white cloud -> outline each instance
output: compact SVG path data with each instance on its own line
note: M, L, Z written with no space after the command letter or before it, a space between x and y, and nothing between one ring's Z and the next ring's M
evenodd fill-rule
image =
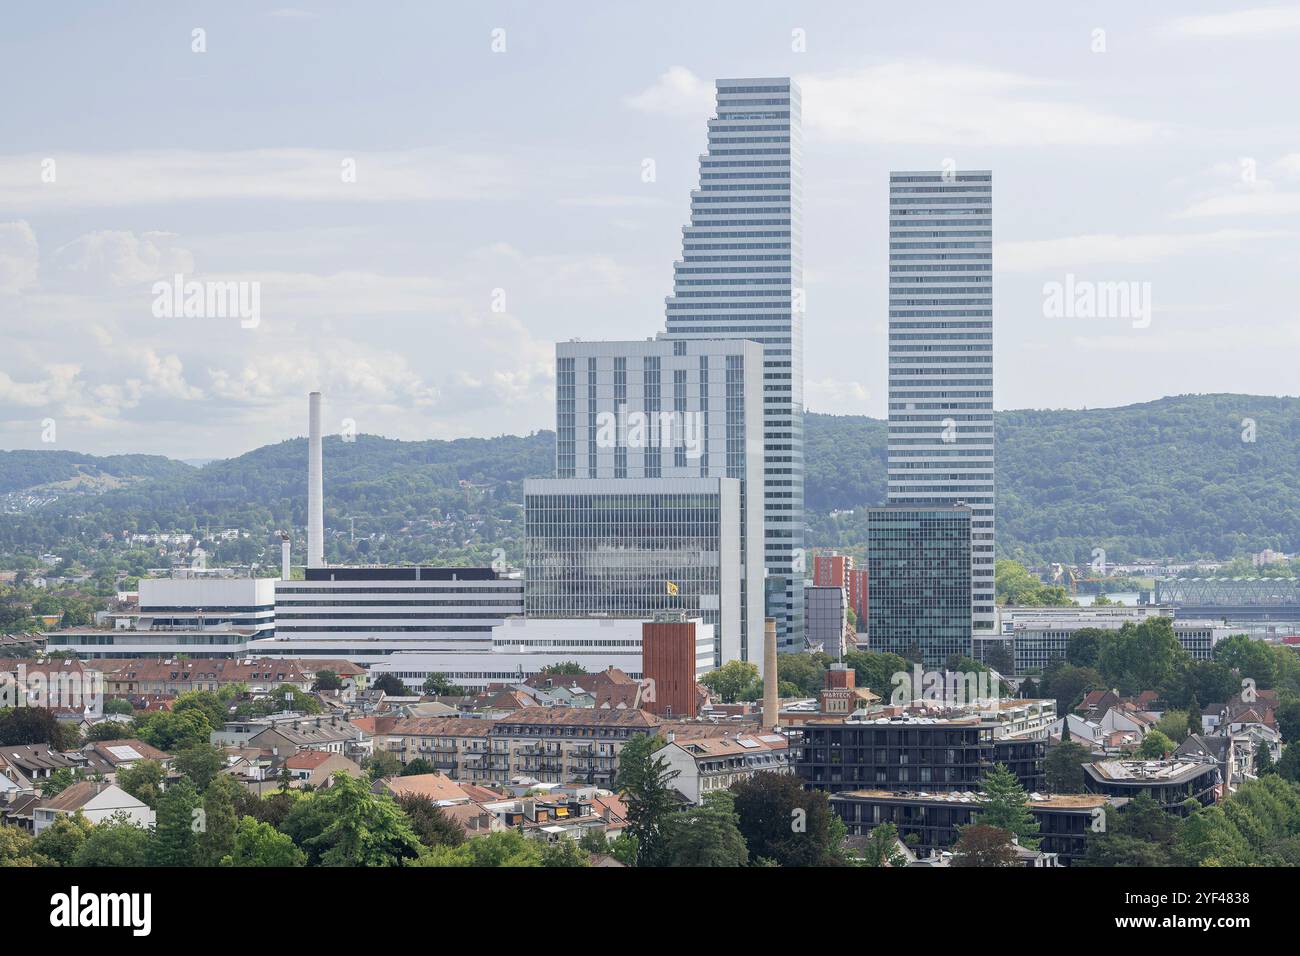
M696 76L692 71L682 66L673 66L656 80L652 85L636 95L626 97L624 101L627 106L645 112L700 120L711 115L714 102L714 85Z
M175 245L176 236L170 233L150 232L137 236L131 232L105 230L85 234L56 249L51 260L56 283L90 291L106 287L120 288L135 285L177 273L193 273L195 260L190 252Z
M1149 263L1185 254L1239 247L1242 243L1295 237L1295 232L1275 230L1241 230L1231 229L1205 233L1124 235L1110 234L1092 234L1052 239L996 243L994 251L994 265L999 272L1029 272L1055 270L1070 270L1097 264L1136 264Z
M330 202L398 202L501 198L513 191L504 161L497 155L458 154L434 148L381 152L289 148L230 151L160 150L94 154L54 153L56 181L41 181L43 155L13 155L0 157L0 208L66 208L239 199ZM343 162L355 160L355 182L344 182Z
M28 221L21 221L0 223L0 293L16 293L35 284L37 279L39 266L39 247L34 233Z
M1270 34L1291 30L1300 29L1300 7L1290 6L1246 9L1227 13L1182 17L1170 22L1169 27L1174 32L1190 36L1207 37L1225 37Z
M869 404L871 399L870 390L859 381L846 381L830 378L820 379L807 379L804 386L805 392L805 407L810 411L826 414L870 414Z
M805 124L810 134L841 142L894 145L903 144L985 146L1134 145L1155 142L1169 133L1161 124L1119 116L1066 98L1057 84L1012 72L954 64L915 60L886 63L851 72L801 77Z

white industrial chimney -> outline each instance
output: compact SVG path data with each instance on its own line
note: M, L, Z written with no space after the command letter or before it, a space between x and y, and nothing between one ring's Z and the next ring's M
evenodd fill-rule
M281 543L281 580L288 581L291 579L291 539L289 533L280 531Z
M307 549L307 568L323 567L324 534L323 529L323 490L321 412L321 392L310 392L309 397L309 449L308 482Z

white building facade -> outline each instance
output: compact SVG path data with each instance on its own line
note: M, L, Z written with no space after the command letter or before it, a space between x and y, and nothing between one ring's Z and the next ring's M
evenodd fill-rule
M924 507L963 502L971 508L972 630L976 636L995 633L994 537L993 293L992 288L992 173L986 170L892 171L889 184L889 240L888 504Z
M767 570L767 614L777 620L778 642L785 651L803 649L803 601L804 529L802 180L801 97L798 85L788 78L718 79L716 90L716 114L708 123L708 151L700 157L700 186L691 193L691 220L683 230L682 258L674 264L674 292L666 301L666 330L670 339L744 339L763 346L763 487L752 498L764 503L765 566Z

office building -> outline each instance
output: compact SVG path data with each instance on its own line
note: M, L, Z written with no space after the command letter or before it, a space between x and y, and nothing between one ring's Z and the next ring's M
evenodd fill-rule
M226 577L185 571L173 577L140 579L138 612L97 612L94 625L50 631L46 636L48 650L72 652L82 659L174 658L178 656L231 658L245 656L251 641L275 636L275 579Z
M763 473L763 348L753 342L732 340L657 340L622 342L566 342L557 344L557 479L734 478L740 482L741 539L739 659L760 662L764 612ZM750 488L756 496L750 508Z
M716 628L715 665L740 658L741 582L740 483L736 478L697 478L530 479L525 482L525 614L530 618L583 618L596 616L648 620L663 611L681 611Z
M329 566L305 569L305 580L275 582L276 637L250 642L249 651L260 656L337 658L368 665L392 653L474 648L490 650L493 628L507 618L523 614L523 583L489 568Z
M992 174L988 171L943 171L891 172L889 188L889 239L888 503L922 509L964 501L971 509L972 626L975 633L992 633L996 626L994 586L994 464L992 256Z
M920 508L893 506L868 509L868 568L872 591L869 607L869 649L909 656L919 653L926 668L941 669L951 654L969 656L972 652L971 583L971 510L961 504L944 507Z
M744 339L763 346L763 489L752 497L764 503L765 566L767 570L767 615L778 620L778 639L783 650L803 649L802 586L804 573L803 324L804 301L802 251L801 104L799 87L788 78L718 79L715 117L708 122L708 149L700 158L700 185L691 195L690 224L683 229L682 257L674 265L674 292L666 301L666 330L669 339Z
M819 587L839 587L844 589L848 606L854 613L858 630L866 631L868 598L868 575L866 570L856 568L853 556L832 552L814 555L812 584Z
M805 638L807 646L813 650L819 650L835 658L841 657L846 648L847 602L844 589L837 586L821 586L809 585L804 587L805 615Z
M844 719L810 719L802 724L802 739L795 768L808 788L830 792L866 789L927 792L977 790L981 779L994 764L1003 763L1028 791L1043 791L1045 782L1043 763L1048 729L1055 718L1054 700L1005 700L992 707L969 707L934 713L914 708L871 708Z

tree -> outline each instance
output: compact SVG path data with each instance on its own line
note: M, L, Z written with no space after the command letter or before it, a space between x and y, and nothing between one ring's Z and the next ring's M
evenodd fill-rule
M199 795L193 783L188 778L184 778L167 788L159 802L154 835L148 846L147 860L150 866L171 867L186 867L194 864L197 856L196 825L198 819Z
M626 742L620 751L616 786L622 794L628 810L628 833L638 841L638 865L659 865L661 830L678 802L672 784L680 772L669 768L665 759L654 754L665 742L659 736L639 735Z
M442 846L430 848L410 865L420 867L540 867L542 863L542 852L540 842L524 837L517 829L493 832L467 841L456 847Z
M1277 769L1272 757L1271 747L1265 742L1261 742L1255 752L1255 773L1257 777L1263 777L1275 774Z
M755 664L738 660L731 660L700 678L700 683L719 696L724 703L734 703L739 700L747 699L757 691L761 696L761 682L758 669Z
M1249 844L1227 817L1221 806L1199 807L1186 818L1181 829L1179 844L1181 860L1185 865L1200 866L1248 866L1255 862Z
M84 841L73 856L73 867L140 867L145 865L151 842L149 832L131 821L125 815L119 814L90 828Z
M1047 791L1056 794L1078 794L1084 792L1084 776L1083 765L1091 760L1091 754L1087 748L1071 741L1064 741L1050 748L1044 762Z
M578 663L573 661L545 665L539 673L546 676L571 676L582 675L588 673L585 667Z
M841 861L838 833L833 825L838 819L831 809L825 792L805 790L799 778L793 775L761 772L733 785L734 807L740 831L753 857L773 860L781 866L820 866L836 864Z
M33 838L18 828L0 824L0 868L30 868L47 865L47 861L35 851Z
M34 744L47 744L56 751L73 749L78 741L78 733L75 727L61 725L52 711L46 708L22 706L0 711L0 745L11 746Z
M205 791L214 779L226 766L225 752L212 744L205 742L177 752L173 762L173 768L190 779L200 793Z
M1300 700L1292 700L1281 704L1275 709L1275 716L1283 742L1289 744L1300 738Z
M1175 685L1180 669L1191 657L1175 637L1171 617L1152 617L1137 623L1127 622L1117 631L1105 632L1098 656L1098 669L1109 687L1117 689L1123 694L1133 694L1149 689L1160 691Z
M809 697L817 695L822 688L825 680L826 665L830 660L823 654L801 653L778 654L778 677L780 682L788 682L794 686L796 695Z
M1253 639L1244 634L1231 636L1218 642L1213 649L1213 659L1225 665L1236 672L1240 677L1253 679L1259 688L1268 689L1273 687L1277 676L1275 659L1272 648L1262 641Z
M1107 631L1096 628L1082 628L1072 633L1067 646L1066 661L1073 666L1085 668L1097 668L1102 641Z
M390 797L370 792L368 781L351 777L341 771L334 775L328 789L311 793L297 803L286 818L284 829L307 854L312 865L353 867L392 866L420 855L421 843L407 818Z
M166 752L171 753L208 743L213 729L203 711L197 705L183 710L169 712L159 711L147 714L137 718L137 737L150 745Z
M71 866L77 852L85 841L93 826L79 810L76 814L59 814L35 839L33 846L34 851L54 864L61 866Z
M544 844L541 851L541 866L546 867L558 867L575 868L588 867L590 863L590 858L588 853L578 845L576 841L562 838L553 843Z
M43 797L52 797L61 793L77 781L77 777L70 768L60 768L38 783Z
M1015 671L1014 655L1006 643L990 641L990 646L985 653L985 663L999 674L1004 676L1013 675Z
M963 827L953 850L952 866L961 867L1011 867L1019 865L1013 841L1013 834L1008 830L985 824L977 824Z
M410 691L402 680L390 672L385 672L370 681L370 689L382 691L386 695L392 697L410 696Z
M455 684L445 674L437 673L432 673L426 679L423 685L424 694L435 696L464 696L466 693L465 689Z
M1136 756L1142 759L1160 759L1174 752L1177 746L1172 740L1158 729L1152 729L1146 735L1137 749Z
M1042 676L1039 692L1056 700L1058 714L1067 714L1071 712L1087 692L1106 686L1102 675L1095 670L1058 662L1053 666L1049 667Z
M165 773L161 764L154 760L142 760L127 768L119 769L116 774L117 785L126 792L155 810L161 797Z
M1176 743L1184 740L1190 732L1190 723L1191 717L1187 711L1173 709L1164 711L1157 725L1157 729L1172 741Z
M397 797L396 802L398 806L406 816L413 830L423 845L431 848L437 846L457 846L464 842L465 836L461 827L427 797L408 793Z
M250 816L243 816L236 827L233 849L221 862L222 867L299 867L306 865L306 855L296 847L290 837L277 831L271 824L259 821Z
M221 865L222 860L234 852L238 818L236 807L239 794L244 788L230 776L222 774L214 778L203 793L202 804L204 826L198 836L198 860L200 865L212 867Z
M402 777L436 773L436 768L426 759L417 757L406 764L399 772Z
M1283 748L1282 754L1276 766L1276 776L1293 783L1300 783L1300 747L1292 744Z
M872 828L868 834L859 858L862 865L869 867L902 867L908 859L898 846L898 830L894 823L882 823Z
M996 764L981 780L982 803L976 819L977 824L1007 831L1019 839L1020 844L1030 849L1036 848L1039 842L1035 837L1039 829L1039 824L1028 808L1028 796L1014 775L1002 764Z
M376 750L365 762L365 767L372 781L385 777L401 775L403 769L403 765L400 759L393 753L383 750Z
M730 791L715 791L705 795L700 805L689 807L669 816L665 823L663 834L663 864L675 867L741 867L746 865L749 855L744 838L739 829L734 804L734 797Z
M315 673L316 680L312 689L314 691L333 691L342 689L343 685L343 681L335 672L328 670L322 670Z
M1103 833L1089 835L1085 857L1074 865L1109 867L1121 866L1144 867L1161 867L1175 865L1178 861L1178 844L1181 822L1177 817L1166 811L1147 793L1140 793L1117 811L1107 805L1105 816L1107 828Z

